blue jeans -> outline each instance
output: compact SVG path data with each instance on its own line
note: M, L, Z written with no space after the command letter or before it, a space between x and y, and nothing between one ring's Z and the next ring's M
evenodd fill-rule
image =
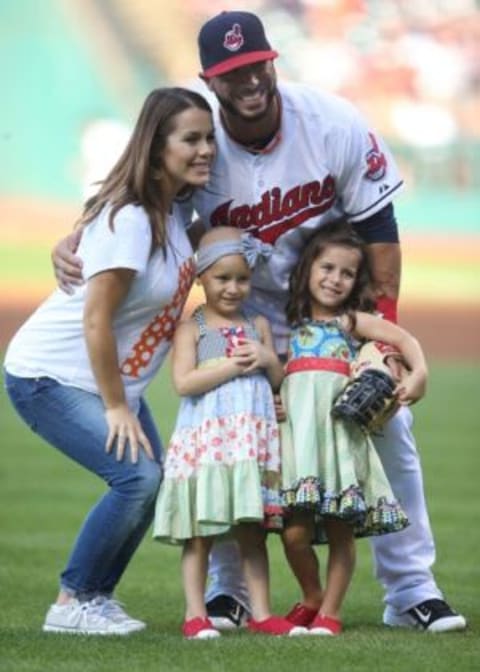
M146 403L142 400L138 417L154 451L156 461L150 460L142 450L137 463L132 464L127 453L122 461L117 461L114 450L110 455L105 452L107 430L102 399L98 396L70 386L63 385L48 377L32 378L19 378L5 372L5 387L16 411L31 429L67 456L105 481L109 489L88 514L78 536L65 569L61 575L61 589L81 599L88 599L98 594L111 595L152 521L157 493L162 477L161 454L162 450L161 441Z

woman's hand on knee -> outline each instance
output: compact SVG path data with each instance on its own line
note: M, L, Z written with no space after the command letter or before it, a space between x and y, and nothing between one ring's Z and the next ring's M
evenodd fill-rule
M108 427L108 435L105 447L107 453L111 452L116 442L116 457L117 461L121 461L124 457L127 446L127 443L130 448L130 455L132 464L137 462L140 449L143 448L149 458L153 460L154 458L152 447L149 440L143 431L142 427L136 415L130 410L126 404L123 404L118 407L107 409L105 415Z

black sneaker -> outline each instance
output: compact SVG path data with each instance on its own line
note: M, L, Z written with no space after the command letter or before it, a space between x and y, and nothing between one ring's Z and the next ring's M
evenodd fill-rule
M388 605L385 611L383 617L384 624L394 627L407 627L419 629L425 631L438 633L465 629L467 624L465 618L453 610L444 600L438 599L431 599L420 603L406 612L402 613L398 612L394 607Z
M214 627L221 630L232 629L245 626L250 615L246 608L234 598L230 596L221 594L206 603L207 614Z

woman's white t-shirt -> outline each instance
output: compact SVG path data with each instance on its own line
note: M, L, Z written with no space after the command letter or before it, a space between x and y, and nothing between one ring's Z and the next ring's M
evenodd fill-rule
M109 208L105 208L84 230L78 252L84 264L83 269L86 284L80 287L70 296L58 289L39 307L14 336L8 348L5 361L5 369L13 375L24 377L48 376L66 385L74 386L93 393L99 393L88 355L83 327L83 316L88 280L98 273L115 268L126 268L136 271L130 290L115 314L113 325L117 346L119 364L128 403L133 410L137 410L139 400L146 387L163 362L170 347L175 327L179 319L194 277L193 253L180 212L175 205L167 223L167 243L165 249L155 249L152 255L152 236L147 214L141 206L127 205L115 215L113 231L108 225Z

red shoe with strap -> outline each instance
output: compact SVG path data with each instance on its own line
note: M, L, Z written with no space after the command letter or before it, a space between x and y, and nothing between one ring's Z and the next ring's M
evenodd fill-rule
M290 611L286 616L286 620L293 624L297 626L306 627L310 626L313 621L318 614L318 610L308 607L301 603L296 603Z
M339 620L322 614L318 614L309 627L309 633L315 635L321 635L334 636L339 635L342 631L342 622Z
M182 632L185 638L190 639L205 639L216 638L220 636L220 632L216 629L207 617L203 618L197 617L186 621L185 621L182 627Z
M247 629L253 632L278 636L283 635L290 636L305 635L310 634L306 628L297 626L293 624L283 617L273 615L261 621L257 621L253 619L249 619L247 622Z

